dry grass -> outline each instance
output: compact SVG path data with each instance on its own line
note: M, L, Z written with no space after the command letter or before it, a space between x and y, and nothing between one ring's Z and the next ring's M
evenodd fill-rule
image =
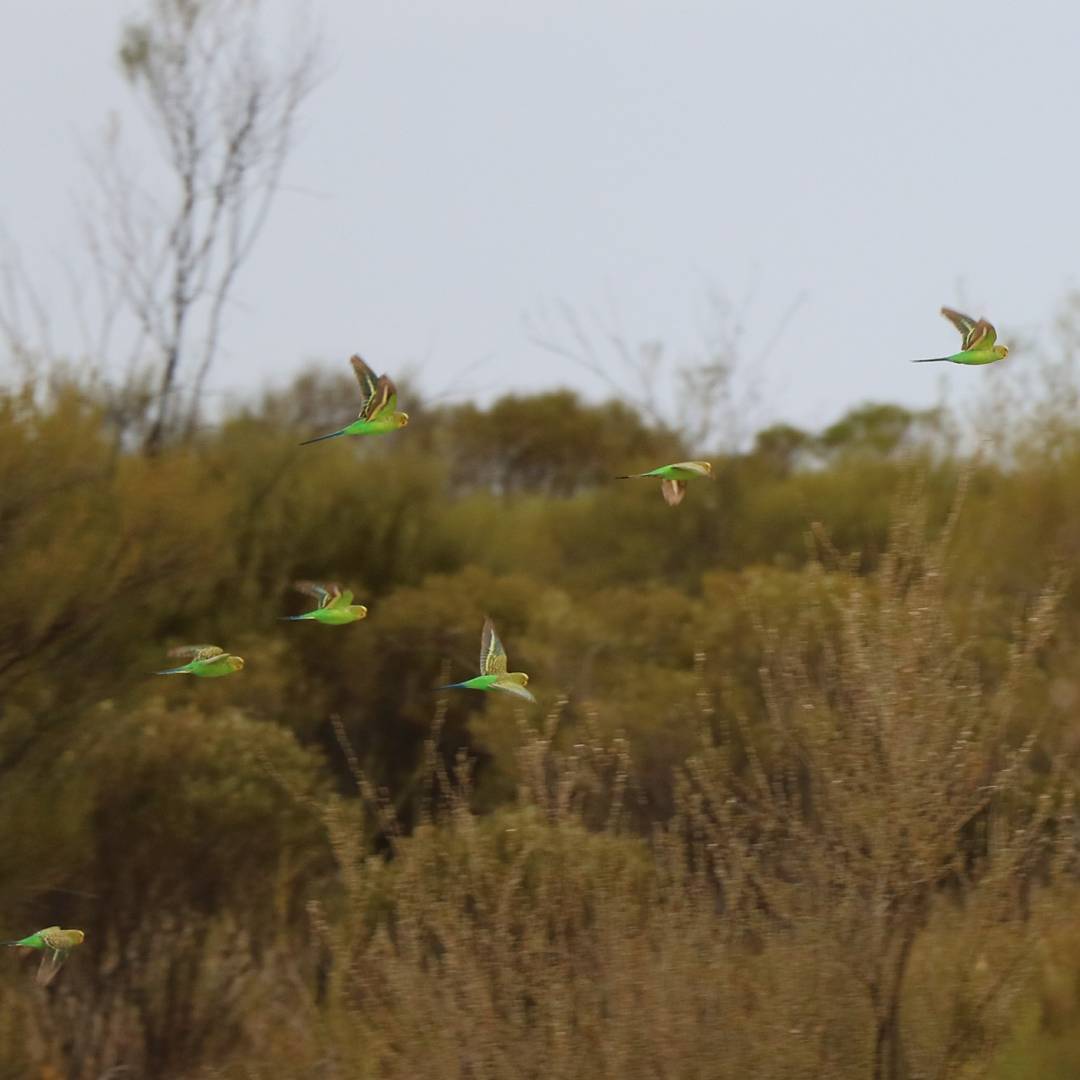
M387 681L415 661L418 628L447 623L479 588L464 570L451 595L447 579L383 605L384 654L354 681L356 652L306 656L318 677L270 643L239 689L200 688L199 708L132 696L94 708L63 701L72 684L98 702L131 659L121 649L154 610L173 611L169 581L190 578L215 602L235 568L214 563L210 531L232 538L236 508L220 486L209 500L194 499L206 465L180 457L157 465L120 458L98 443L99 467L148 500L114 503L127 531L118 534L94 486L73 482L60 507L39 498L38 440L13 437L0 490L10 519L30 514L8 561L9 593L24 589L24 614L3 631L6 708L1 731L8 767L0 800L12 818L1 883L11 905L37 893L27 863L50 882L94 877L87 950L44 992L14 969L0 982L0 1077L172 1077L491 1080L596 1078L965 1078L986 1073L1022 1002L1035 1002L1032 974L1046 933L1059 933L1074 867L1069 753L1049 702L1069 671L1044 665L1063 583L1057 581L1030 602L1008 636L976 633L987 607L969 572L957 574L953 518L933 541L920 498L906 498L881 557L860 561L837 554L821 529L812 539L821 557L805 569L772 575L756 593L749 574L724 579L740 619L711 622L673 593L630 659L615 657L630 682L656 634L679 624L667 650L682 655L695 625L741 666L737 679L700 649L695 669L651 672L650 692L670 710L648 717L649 752L610 728L615 706L558 701L537 730L520 718L513 768L498 771L499 797L476 792L473 760L445 757L456 740L439 710L413 788L427 791L407 829L337 730L358 788L353 798L329 794L321 755L299 744L282 718L302 717L310 732L333 707L323 685L373 699L363 760L377 764L413 713L384 702ZM326 518L301 484L271 514L253 494L249 521L292 537L298 521ZM386 558L420 565L435 501L407 529L387 526ZM565 630L584 652L591 624L563 595L551 608L551 640ZM507 593L521 612L547 594L522 581ZM788 604L759 605L761 597L799 582ZM412 673L412 704L430 702L430 683ZM484 730L510 742L492 702ZM997 589L995 620L1021 589ZM706 560L713 532L686 541ZM95 552L81 538L96 526L103 546ZM26 510L37 497L48 512L40 521ZM133 552L147 555L138 574L126 565ZM52 583L62 564L69 595Z
M563 752L554 748L557 712L541 732L522 729L518 807L479 818L471 811L468 761L447 773L429 746L433 791L427 820L408 837L397 832L382 797L358 777L369 821L341 803L324 814L338 862L340 893L312 910L323 974L312 985L296 979L248 1023L245 1053L215 1074L224 1077L429 1078L583 1080L587 1078L958 1078L984 1075L1030 985L1041 933L1060 922L1069 800L1056 768L1031 769L1039 725L1025 710L1052 623L1058 588L1049 589L1019 623L1003 677L990 683L955 632L948 591L948 534L929 544L917 501L899 519L879 572L836 592L836 611L805 611L803 625L761 629L769 645L761 675L769 722L756 730L727 714L719 741L710 734L726 706L698 692L703 744L681 775L674 818L645 838L623 832L618 808L628 795L625 750L584 741ZM371 851L374 831L388 839L390 859ZM603 798L606 826L588 828ZM847 574L841 559L820 574Z

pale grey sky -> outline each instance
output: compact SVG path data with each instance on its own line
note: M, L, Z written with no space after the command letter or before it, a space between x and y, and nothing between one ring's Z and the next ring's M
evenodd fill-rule
M637 339L657 338L686 351L701 340L710 288L728 295L743 311L748 358L760 352L795 299L806 297L763 368L764 416L817 425L864 398L928 405L946 385L951 398L1025 360L1021 351L992 369L925 368L908 359L951 352L959 339L936 311L946 302L992 318L1002 336L1046 333L1080 263L1080 7L1069 0L774 1L494 0L310 0L311 13L325 26L330 71L306 107L303 132L270 224L241 278L214 387L233 389L279 381L312 357L343 360L358 349L381 371L418 367L422 386L436 393L477 360L467 384L489 394L567 384L603 397L599 381L531 344L525 322L562 300ZM76 245L72 197L84 180L79 145L94 143L110 110L129 108L113 57L121 18L138 3L0 0L0 134L4 163L0 219L56 307L54 343L76 350L59 261Z

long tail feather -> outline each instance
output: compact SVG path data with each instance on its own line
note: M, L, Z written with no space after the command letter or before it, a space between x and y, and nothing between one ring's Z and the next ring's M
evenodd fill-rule
M305 614L292 616L279 617L279 621L297 621L304 620L309 618L309 616Z
M344 429L340 429L340 430L321 436L310 439L300 443L299 445L304 446L340 436L344 434Z
M947 357L940 357L938 358L932 358L918 359L911 361L914 363L941 362L946 362L951 358Z
M437 692L443 690L457 688L462 688L466 685L463 681L458 683L445 685L434 688L433 692Z
M168 669L152 672L156 675L167 675L183 673L188 673L190 669L188 665L183 666L171 669Z

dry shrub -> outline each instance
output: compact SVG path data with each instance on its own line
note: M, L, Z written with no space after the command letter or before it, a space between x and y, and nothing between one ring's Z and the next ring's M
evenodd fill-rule
M765 721L754 725L712 698L703 679L696 698L703 743L681 775L674 816L645 839L624 833L619 808L632 791L625 749L583 742L562 753L553 747L557 711L540 732L523 729L518 807L480 817L471 810L471 770L463 758L449 774L428 744L435 794L427 820L408 837L398 834L384 797L359 780L373 818L364 824L338 804L326 816L341 871L342 894L314 915L328 970L321 996L310 994L300 1011L315 1019L275 1062L236 1062L228 1075L411 1078L671 1078L964 1077L983 1072L1006 1037L1029 982L1041 929L1054 919L1071 807L1056 766L1033 770L1033 754L1058 762L1030 709L1059 591L1052 586L1023 614L1001 671L989 675L954 632L949 591L949 532L929 543L919 501L911 499L894 526L888 551L874 575L858 579L835 554L816 573L846 575L847 587L816 594L833 610L806 608L793 626L763 627ZM605 828L586 828L581 809L595 822L598 790L610 800ZM373 854L368 837L382 833L392 857Z

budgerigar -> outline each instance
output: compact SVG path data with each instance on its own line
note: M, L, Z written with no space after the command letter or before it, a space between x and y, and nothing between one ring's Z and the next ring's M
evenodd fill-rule
M71 951L84 941L84 931L75 929L62 929L56 925L38 931L22 939L2 942L0 944L7 946L28 948L41 951L43 955L36 978L39 985L47 985L57 973Z
M685 496L687 479L710 478L712 474L712 464L706 461L688 461L662 466L644 473L620 476L616 479L641 478L661 478L661 494L668 505L677 506Z
M977 320L947 307L942 307L941 312L962 334L962 351L948 356L915 360L916 363L933 362L949 362L965 365L985 365L1004 358L1008 355L1009 349L1002 345L996 345L996 329L986 320L981 318Z
M527 688L528 676L523 672L507 672L507 655L500 641L490 618L485 618L481 639L480 670L481 674L464 681L436 688L440 690L455 688L464 688L487 691L493 690L502 691L535 703L536 699Z
M190 674L200 677L210 678L226 676L243 669L244 661L241 657L228 654L221 648L213 645L188 645L170 649L167 655L178 658L189 657L188 663L178 667L154 672L160 675Z
M324 585L314 582L298 581L293 584L296 590L314 597L320 602L316 609L298 615L282 617L284 621L295 621L308 620L317 621L325 625L345 625L363 619L367 613L367 608L362 605L352 605L353 593L347 590L343 592L336 584Z
M345 435L380 434L406 427L409 419L405 412L397 411L397 393L395 385L386 374L376 377L371 368L356 354L349 358L364 396L364 404L356 420L339 430L307 440L299 445L305 445Z

